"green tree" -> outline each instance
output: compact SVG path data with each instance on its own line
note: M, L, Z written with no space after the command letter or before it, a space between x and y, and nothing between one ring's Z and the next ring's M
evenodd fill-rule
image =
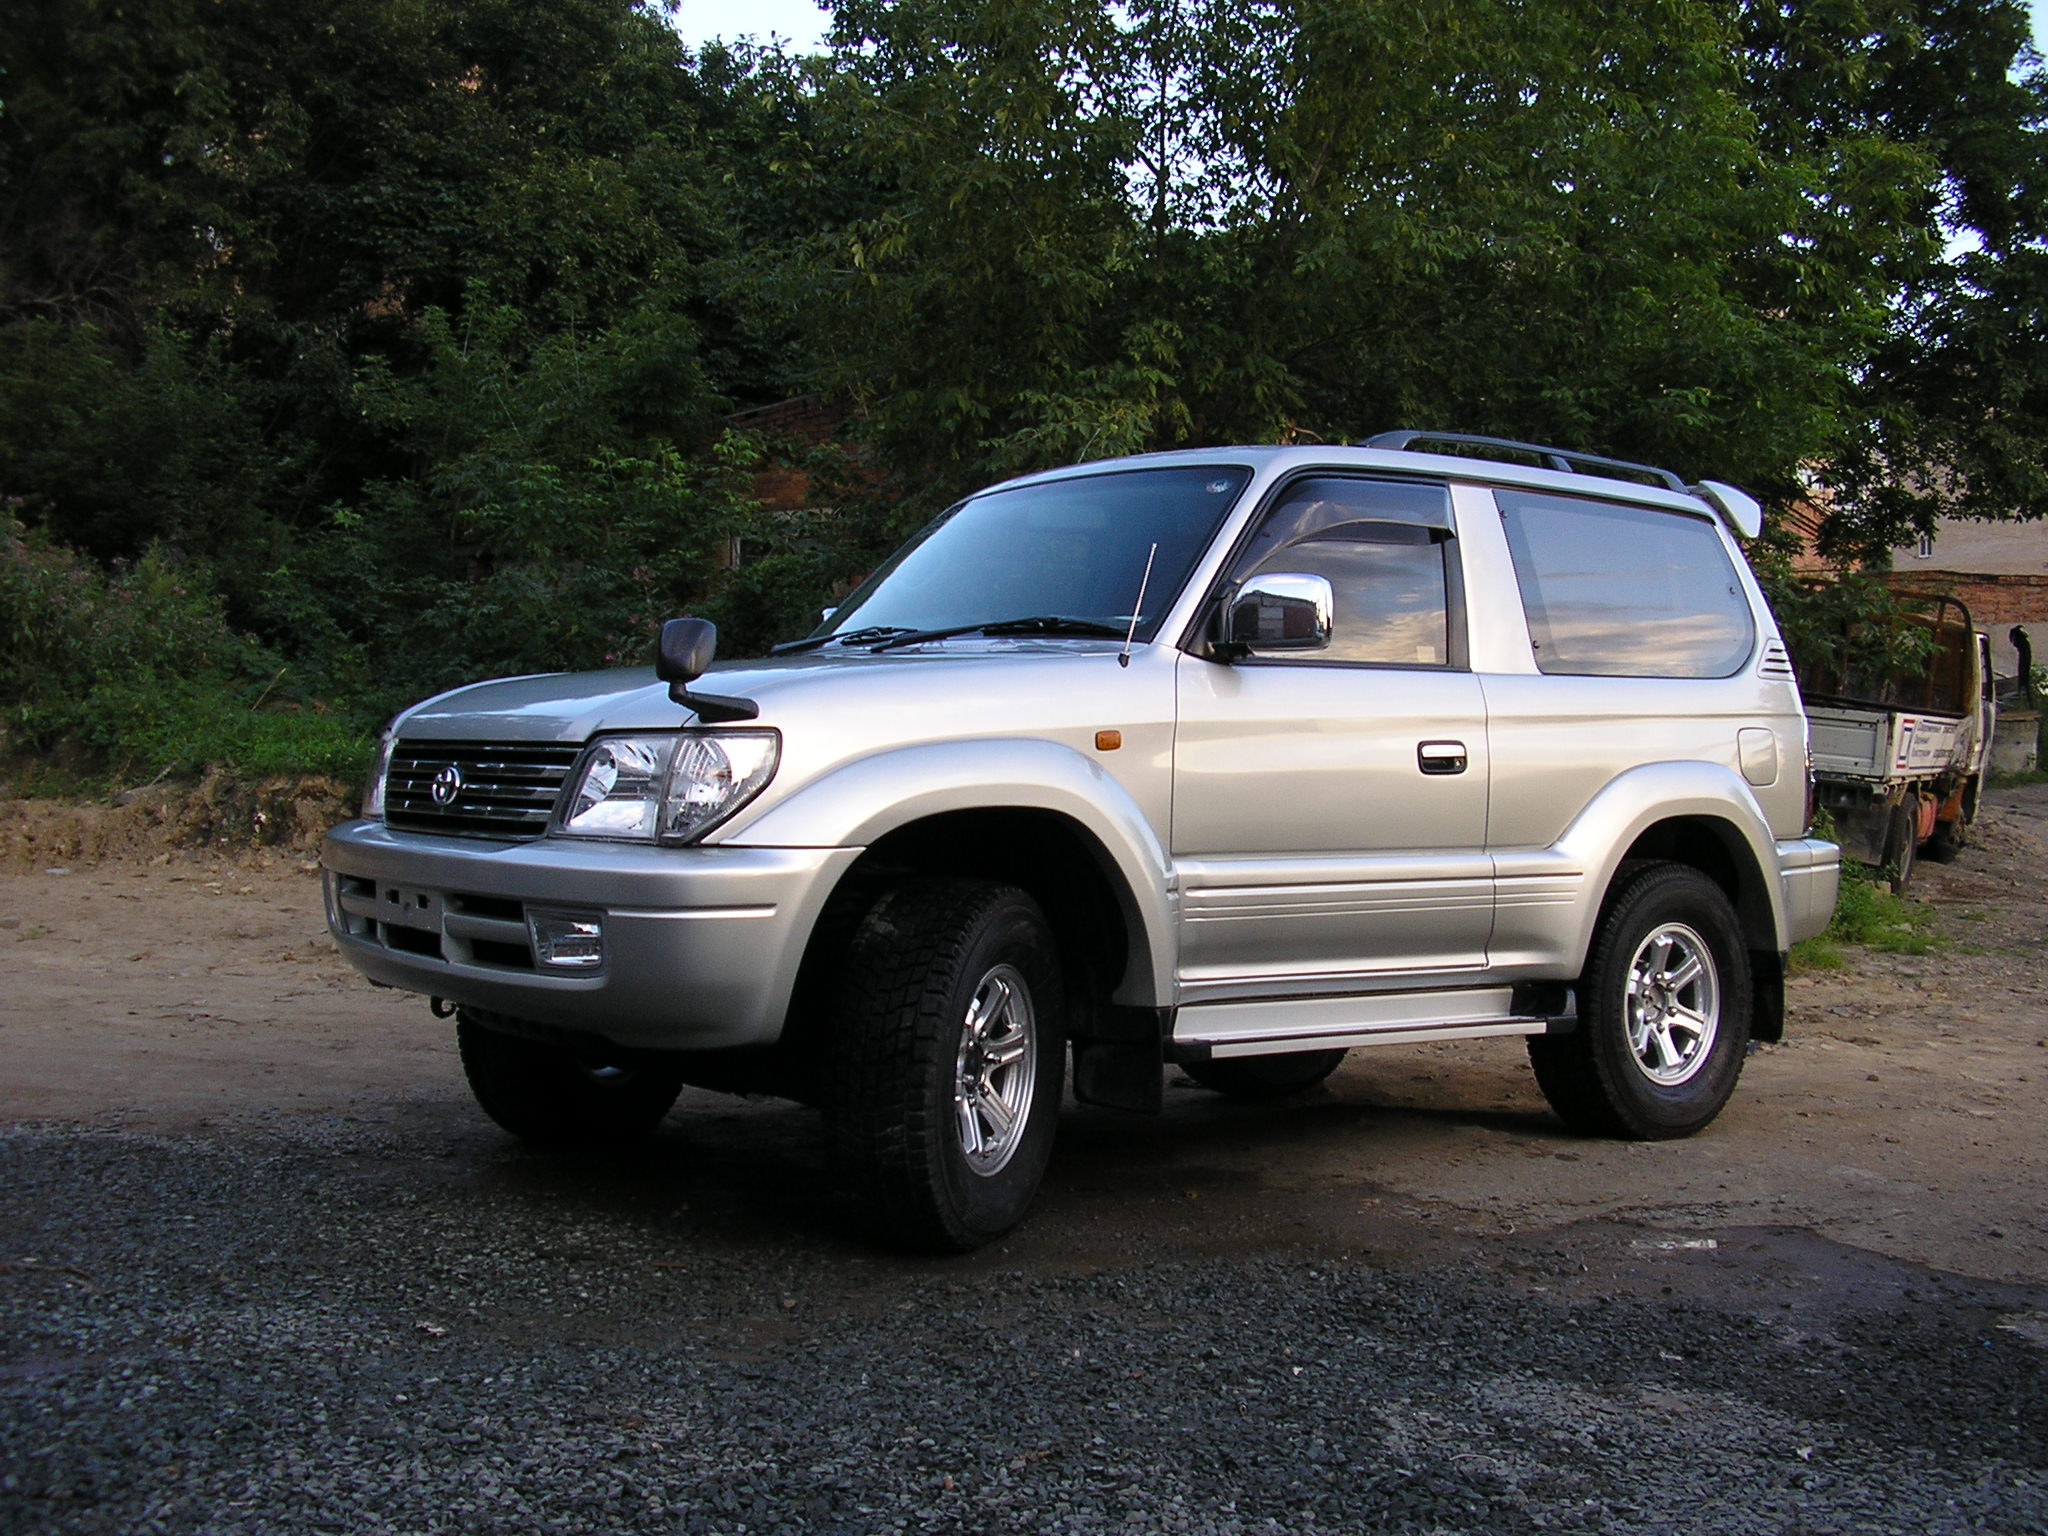
M1891 270L1927 239L1904 196L1873 205L1870 188L1922 169L1918 147L1880 144L1852 167L1804 143L1771 144L1740 69L1735 20L1721 5L1683 0L1619 12L1580 0L1440 0L1401 10L1334 0L1192 0L980 6L862 2L841 5L831 101L857 154L893 174L881 212L844 228L821 262L826 381L873 394L884 458L953 484L981 473L1184 440L1349 435L1397 424L1464 427L1612 451L1779 486L1833 443L1847 396L1887 326Z
M802 129L807 87L780 56L718 54L694 68L659 11L618 0L487 0L448 8L400 0L176 0L141 8L30 2L0 22L0 225L14 258L0 265L0 483L48 533L110 561L162 542L213 568L232 618L325 670L338 687L369 676L404 692L478 670L599 660L644 599L671 602L715 588L721 528L742 516L720 413L781 396L790 377L789 306L752 254L806 206L777 195L767 163ZM814 173L810 197L829 203L839 182ZM366 646L376 665L337 661Z
M1742 8L1745 76L1774 154L1807 156L1843 168L1836 239L1859 249L1870 226L1890 224L1908 236L1871 255L1885 282L1884 326L1861 356L1828 450L1814 465L1833 496L1830 542L1844 556L1884 556L1942 517L2031 518L2048 513L2048 162L2048 83L2029 41L2029 12L2015 0L1753 0Z

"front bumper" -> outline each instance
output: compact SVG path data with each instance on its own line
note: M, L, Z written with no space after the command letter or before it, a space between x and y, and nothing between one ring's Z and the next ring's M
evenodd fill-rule
M330 832L322 850L328 926L343 954L371 980L482 1009L587 1032L631 1048L709 1050L771 1044L780 1034L806 941L833 886L862 851L856 848L662 847L541 840L512 844L390 831L379 822L355 821ZM597 917L604 933L603 962L586 973L551 974L537 963L527 921L534 910Z
M1822 934L1832 919L1838 894L1840 877L1840 850L1834 843L1812 838L1778 842L1777 848L1786 932L1785 946Z

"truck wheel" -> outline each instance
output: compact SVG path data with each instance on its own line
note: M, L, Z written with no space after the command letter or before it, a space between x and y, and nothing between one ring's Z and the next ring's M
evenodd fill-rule
M1182 1063L1180 1070L1200 1086L1232 1098L1251 1101L1280 1098L1314 1087L1332 1074L1348 1054L1343 1048Z
M1967 844L1967 831L1961 819L1938 822L1934 832L1919 851L1932 861L1946 864L1954 861Z
M1917 857L1918 843L1918 818L1915 798L1909 794L1907 799L1892 812L1890 829L1886 846L1886 864L1891 872L1888 881L1889 888L1895 894L1903 895L1909 885Z
M891 1240L926 1249L965 1251L999 1237L1021 1219L1039 1187L1051 1150L1061 1096L1064 1064L1062 975L1055 943L1037 903L1016 888L981 881L934 879L905 882L886 892L857 927L843 967L829 1039L831 1073L827 1112L835 1148L851 1182L853 1202L865 1222Z
M1750 1033L1751 981L1748 956L1731 906L1720 888L1697 870L1673 863L1649 865L1617 890L1604 914L1578 987L1579 1025L1571 1034L1531 1037L1527 1046L1540 1088L1564 1121L1583 1132L1642 1140L1669 1139L1692 1134L1712 1122L1731 1094L1740 1074Z
M475 1099L494 1122L522 1140L549 1147L589 1147L624 1144L658 1127L680 1093L682 1075L659 1066L614 1063L486 1027L463 1012L457 1022L458 1045L464 1071Z
M1974 816L1973 792L1975 780L1966 784L1958 798L1957 815L1950 819L1938 820L1934 830L1920 851L1930 860L1944 864L1953 862L1968 843L1968 823Z

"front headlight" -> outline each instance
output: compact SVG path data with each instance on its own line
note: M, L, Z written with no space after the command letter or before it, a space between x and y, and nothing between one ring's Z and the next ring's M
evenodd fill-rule
M726 732L607 737L592 744L581 760L552 832L560 836L671 843L693 841L742 807L772 780L779 758L779 735L770 729Z
M361 816L367 819L383 820L386 781L394 745L395 732L388 726L383 733L361 800Z

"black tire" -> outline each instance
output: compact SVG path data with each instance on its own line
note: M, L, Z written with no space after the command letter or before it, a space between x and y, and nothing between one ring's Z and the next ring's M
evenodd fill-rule
M1934 862L1945 864L1953 862L1968 844L1968 827L1961 810L1954 819L1938 821L1933 832L1920 851L1923 856Z
M1181 1064L1181 1070L1198 1085L1232 1098L1251 1101L1281 1098L1312 1088L1327 1079L1342 1062L1348 1052L1337 1049L1218 1059Z
M829 1035L828 1123L856 1212L867 1226L889 1240L924 1249L966 1251L998 1237L1019 1223L1035 1195L1049 1159L1061 1099L1064 1063L1064 997L1061 965L1048 924L1032 897L1010 886L960 879L920 879L896 886L881 896L856 929L842 970Z
M1689 866L1654 863L1627 879L1611 896L1578 986L1579 1025L1571 1034L1530 1037L1527 1048L1540 1088L1561 1118L1581 1132L1639 1140L1669 1139L1693 1134L1714 1120L1739 1079L1750 1035L1752 998L1749 956L1728 898L1710 879Z
M1967 843L1967 836L1959 822L1945 821L1938 823L1934 832L1919 851L1920 855L1933 862L1944 864L1951 863L1958 857Z
M1888 886L1894 894L1903 895L1910 884L1918 853L1918 816L1915 797L1910 796L1893 810L1886 848L1886 866L1889 871Z
M458 1044L464 1071L476 1101L496 1124L525 1141L548 1147L621 1146L659 1126L676 1100L682 1084L681 1073L636 1057L613 1062L486 1027L465 1013L457 1017Z

